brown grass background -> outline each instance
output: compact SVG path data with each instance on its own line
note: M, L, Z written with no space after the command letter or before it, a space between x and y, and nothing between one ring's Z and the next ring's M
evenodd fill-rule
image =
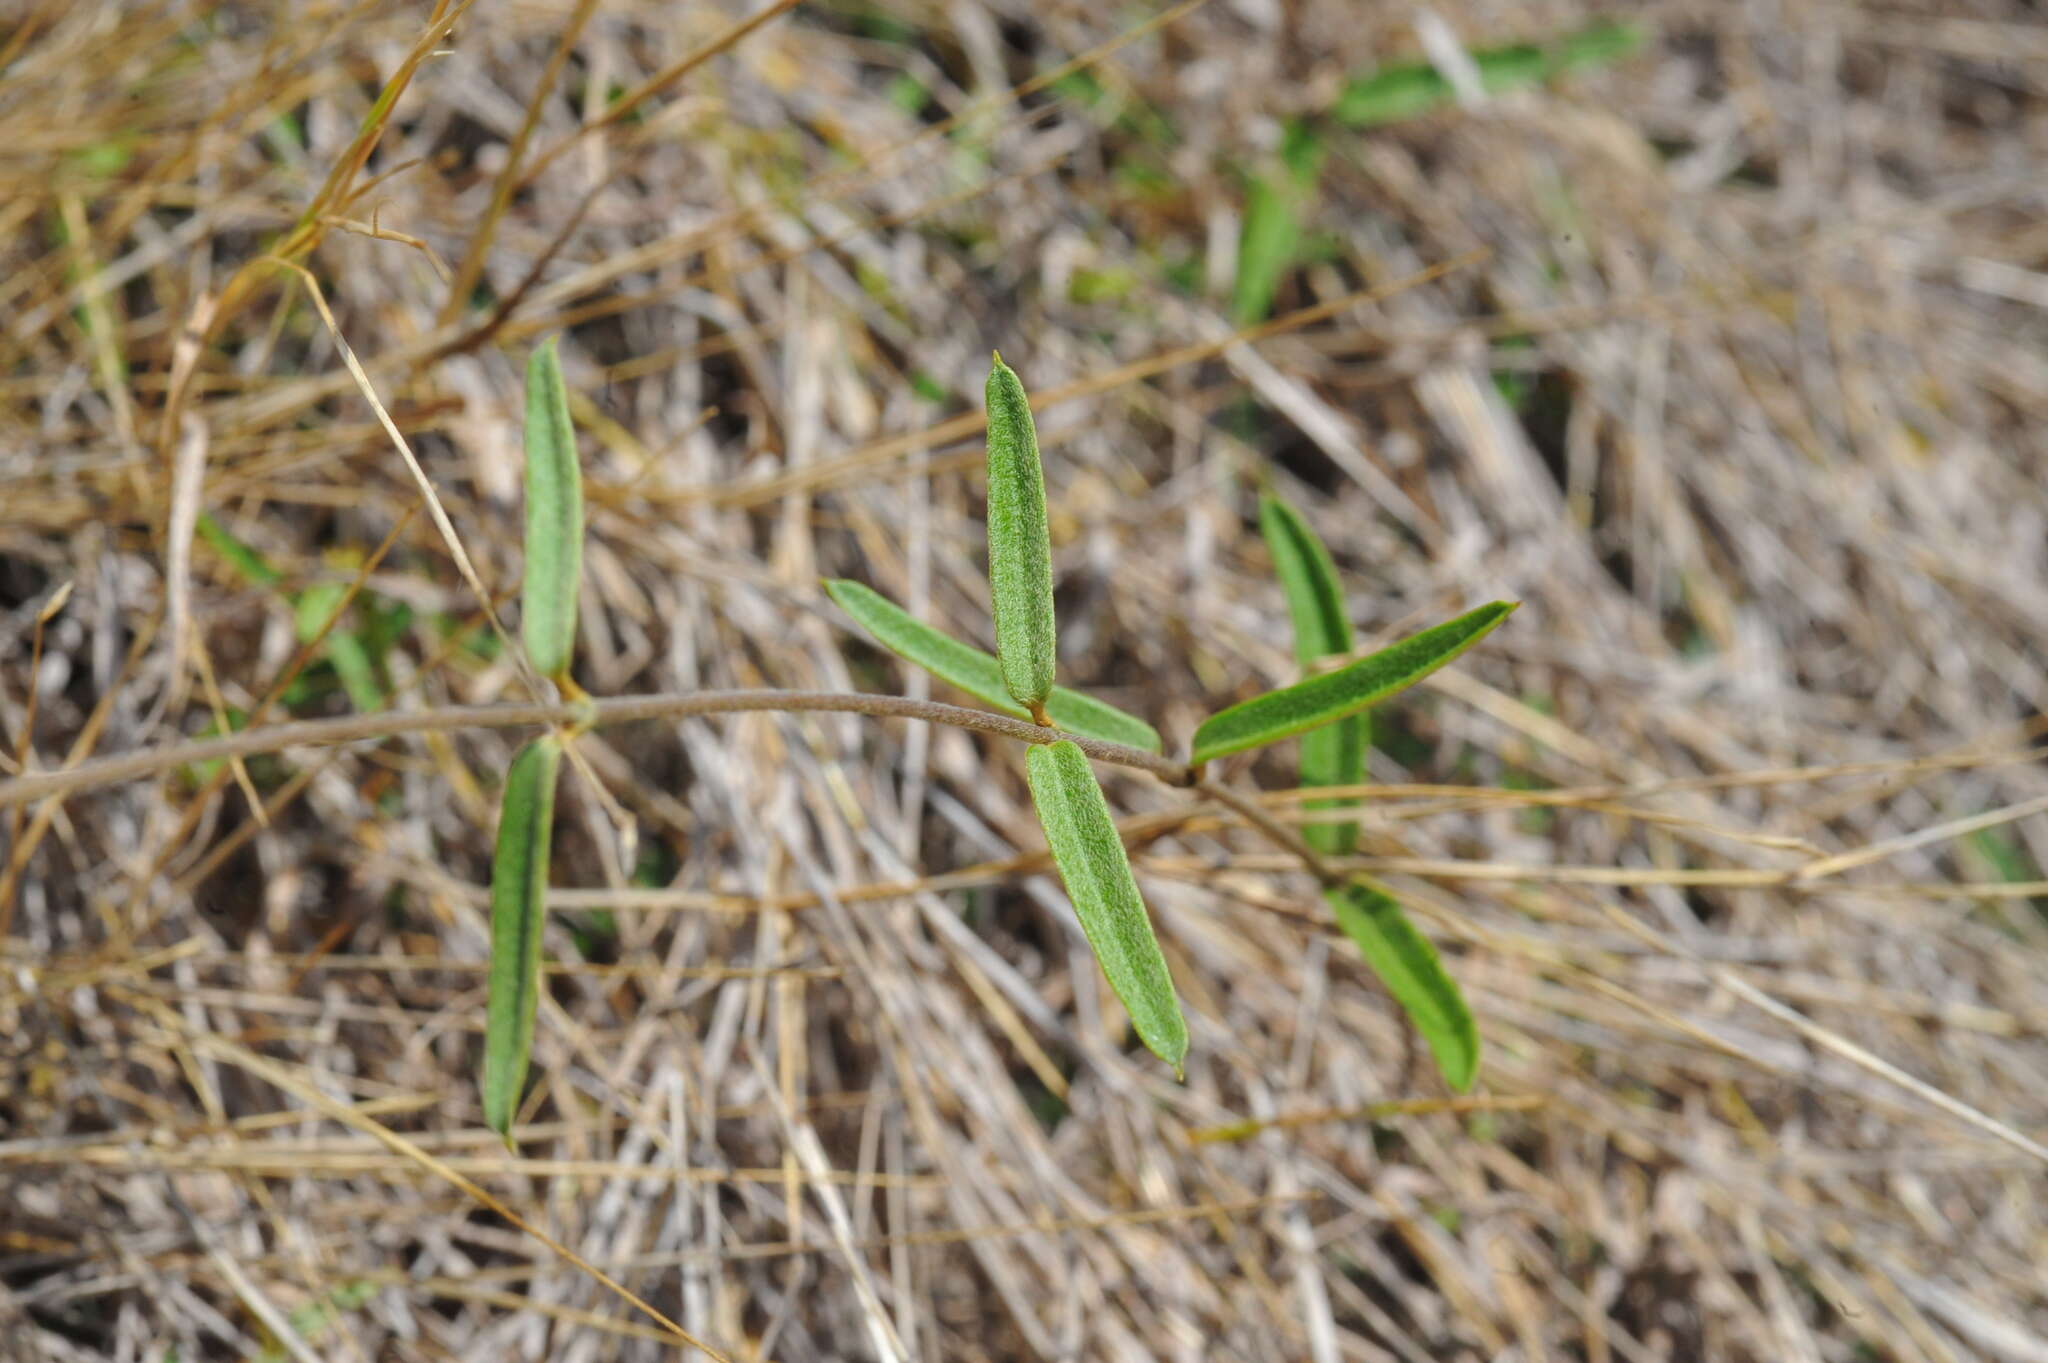
M1476 1104L1457 1111L1291 859L1190 793L1104 768L1194 1030L1184 1086L1132 1043L1043 858L1014 743L949 729L824 714L698 719L601 731L560 796L549 993L516 1151L482 1131L476 1094L493 796L519 733L463 730L271 755L204 786L175 771L0 810L0 1359L632 1360L702 1355L461 1187L474 1183L733 1359L1951 1360L2048 1358L2048 1045L2048 778L2037 747L2048 695L2048 15L2026 0L1746 0L1593 8L1573 0L1208 0L1168 16L1136 4L810 0L740 33L738 5L640 0L310 4L21 0L0 7L0 725L9 775L170 744L266 696L298 651L286 592L361 581L344 633L405 606L378 680L399 710L526 698L510 665L449 640L481 610L298 275L253 261L282 250L310 272L507 620L517 613L521 365L537 337L561 331L591 498L579 680L597 695L764 685L956 697L857 638L817 586L844 574L985 643L977 394L993 346L1042 394L1109 376L1043 411L1066 678L1148 716L1179 746L1207 709L1294 677L1284 611L1253 521L1253 479L1270 476L1332 543L1363 639L1382 640L1497 596L1527 604L1475 653L1381 713L1361 853L1408 901L1470 996L1488 1047ZM1346 79L1381 62L1551 37L1604 15L1644 26L1632 57L1546 85L1362 131L1323 118ZM1316 319L1235 344L1226 317L1245 192L1297 117L1322 130L1326 159L1276 311ZM192 528L201 509L272 562L282 588L251 584ZM1292 817L1288 750L1229 764ZM1102 95L1013 87L1082 56ZM317 658L297 717L350 708ZM1248 1118L1281 1120L1234 1142L1191 1134Z

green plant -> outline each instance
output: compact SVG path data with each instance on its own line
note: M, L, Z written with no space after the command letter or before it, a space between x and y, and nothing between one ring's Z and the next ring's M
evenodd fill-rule
M1406 62L1382 66L1349 81L1326 111L1327 118L1290 122L1272 167L1248 179L1231 302L1232 321L1241 329L1265 319L1288 273L1306 258L1304 221L1318 194L1329 123L1352 129L1383 127L1449 108L1457 94L1442 73L1429 62ZM1470 53L1482 89L1493 96L1529 88L1626 59L1642 44L1642 29L1629 23L1603 19L1543 43L1519 43L1476 49Z
M1091 948L1145 1046L1180 1072L1190 1041L1166 962L1089 758L1160 753L1160 735L1143 720L1056 683L1057 645L1045 484L1029 399L1019 378L997 355L986 385L989 575L997 653L993 656L921 623L867 586L843 579L824 583L829 596L878 643L1008 715L1031 718L1028 781L1049 849ZM1353 786L1364 778L1364 710L1454 659L1502 621L1514 606L1494 603L1337 669L1226 708L1199 726L1183 782L1221 793L1198 769L1213 759L1302 733L1304 783ZM515 758L504 788L492 889L492 959L483 1088L487 1124L508 1138L532 1046L553 792L564 742L573 742L575 728L528 744ZM526 650L535 669L580 697L570 679L582 518L573 430L553 341L536 348L528 368ZM1385 891L1325 866L1318 854L1348 852L1355 830L1348 823L1311 826L1300 849L1321 878L1335 919L1424 1036L1449 1084L1468 1089L1476 1072L1478 1039L1470 1012L1431 947ZM1262 498L1261 519L1292 613L1303 664L1351 650L1350 630L1330 555L1303 520L1276 497ZM582 723L603 717L596 703L584 702Z
M1580 72L1626 59L1642 44L1643 32L1637 25L1604 18L1545 44L1521 43L1472 50L1470 54L1482 88L1491 95L1533 87L1562 75ZM1349 82L1329 112L1338 122L1353 127L1373 127L1398 122L1448 107L1456 96L1450 84L1432 64L1417 62L1387 65Z
M486 1056L481 1085L486 1124L508 1137L528 1067L538 999L539 950L550 859L550 835L562 744L551 734L524 745L510 766L504 786L491 881L491 953L486 1026Z
M544 343L528 364L526 607L522 646L536 691L552 681L565 699L397 712L390 710L261 726L0 780L0 808L158 772L311 746L471 728L544 726L511 762L502 791L491 891L491 957L482 1086L486 1123L509 1140L533 1045L554 794L562 758L578 766L577 736L605 724L741 712L839 712L940 723L1027 743L1029 784L1054 862L1088 941L1144 1044L1179 1072L1190 1043L1170 974L1091 761L1133 769L1214 800L1293 855L1319 880L1336 920L1427 1040L1448 1083L1462 1090L1474 1079L1479 1044L1469 1011L1426 940L1407 921L1391 894L1328 856L1349 846L1340 832L1295 833L1252 796L1204 770L1213 760L1297 735L1315 736L1361 719L1363 711L1449 662L1502 622L1515 606L1498 601L1341 666L1222 709L1197 728L1188 762L1166 757L1153 726L1103 702L1057 685L1050 541L1031 405L1019 379L997 358L988 385L989 558L996 656L940 634L856 582L827 582L826 591L881 644L995 708L989 711L889 695L771 690L710 691L605 698L585 695L571 677L583 528L581 481L556 348ZM1330 557L1296 514L1269 498L1261 513L1296 620L1298 654L1307 663L1349 646L1349 633ZM1363 727L1303 765L1309 785L1352 784L1363 775ZM210 537L251 578L275 587L267 565L223 535ZM346 599L322 603L329 628Z
M527 567L524 584L522 623L523 639L530 661L541 675L559 681L566 679L574 648L577 598L580 587L583 520L581 478L566 390L559 367L555 337L535 349L528 364L525 436L527 515L526 535Z
M314 582L295 592L284 588L284 577L258 551L238 539L212 516L203 512L196 520L196 534L247 584L277 593L291 609L299 642L318 646L318 655L357 711L380 709L387 700L382 675L384 656L411 619L409 607L357 591L336 578ZM321 690L319 677L301 677L282 693L279 701L290 709ZM358 629L338 628L338 623L353 601L359 603L365 623Z
M1288 602L1295 638L1297 661L1307 670L1324 659L1351 652L1352 633L1335 567L1327 548L1293 508L1273 494L1261 494L1260 527ZM1300 780L1303 787L1354 786L1364 782L1371 727L1363 711L1302 734L1299 749ZM1302 836L1320 852L1347 854L1355 843L1356 825L1348 821L1310 823ZM1310 811L1345 807L1355 800L1315 800L1303 806Z

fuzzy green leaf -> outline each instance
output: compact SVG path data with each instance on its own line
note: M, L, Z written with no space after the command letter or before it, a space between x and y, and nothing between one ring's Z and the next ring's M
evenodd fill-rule
M1354 883L1324 892L1337 922L1425 1039L1447 1084L1460 1093L1470 1090L1477 1071L1480 1043L1476 1024L1458 986L1445 971L1432 944L1414 927L1393 897L1374 887Z
M1030 712L1043 704L1053 688L1056 660L1053 585L1043 474L1029 401L1019 378L997 355L986 384L989 572L998 658L1004 683L1011 698Z
M1260 525L1289 606L1293 624L1297 659L1306 667L1323 658L1351 651L1352 633L1334 563L1322 541L1291 506L1275 495L1263 494L1260 503ZM1371 718L1361 712L1301 735L1298 771L1302 788L1361 785L1365 780ZM1355 844L1357 828L1351 821L1305 823L1301 834L1316 850L1336 856L1350 852ZM1352 807L1356 800L1332 799L1307 802L1305 811Z
M1264 321L1286 273L1295 264L1301 236L1299 211L1303 197L1289 180L1275 178L1256 180L1248 187L1245 212L1239 238L1231 306L1231 322L1239 329Z
M863 584L836 578L823 584L831 598L883 646L1002 712L1029 719L1028 712L1008 697L996 657L927 626ZM1163 749L1159 733L1145 721L1080 692L1055 685L1045 703L1048 716L1058 728L1080 735L1157 752Z
M1062 879L1095 956L1146 1046L1180 1073L1188 1045L1187 1031L1164 956L1158 945L1105 798L1083 752L1071 742L1032 746L1027 757L1029 782L1035 806Z
M582 487L573 426L557 353L557 338L552 337L533 351L527 367L525 441L526 475L526 531L522 626L525 648L536 671L554 679L567 675L574 649L584 519Z
M1337 670L1253 698L1213 715L1196 730L1191 761L1198 764L1224 755L1267 744L1354 714L1408 687L1456 658L1506 618L1519 603L1496 602L1424 631Z
M488 984L485 1057L481 1086L486 1125L507 1139L524 1085L533 1040L539 984L539 955L548 880L553 803L562 746L558 740L548 736L525 745L513 760L504 785L491 884L491 954Z

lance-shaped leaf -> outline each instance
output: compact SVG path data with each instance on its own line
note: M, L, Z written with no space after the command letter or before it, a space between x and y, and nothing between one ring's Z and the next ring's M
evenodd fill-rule
M531 354L527 368L525 433L526 523L522 626L524 645L534 668L545 677L558 678L567 675L574 649L584 519L582 487L573 426L557 353L557 338L551 337Z
M1444 969L1432 944L1414 927L1393 897L1369 885L1353 883L1324 892L1338 924L1422 1035L1447 1083L1458 1092L1468 1091L1476 1075L1480 1043L1475 1021L1458 987Z
M1187 1031L1164 957L1158 945L1105 798L1082 751L1071 742L1032 746L1027 757L1029 782L1035 806L1062 879L1095 956L1146 1046L1180 1073L1188 1045Z
M1495 602L1408 638L1342 668L1250 699L1210 717L1196 730L1191 761L1198 764L1217 757L1270 743L1352 715L1411 685L1456 658L1506 618L1519 603Z
M1028 712L1008 696L996 657L927 626L865 585L848 580L827 580L824 585L831 598L884 647L999 710L1019 718L1029 718ZM1080 692L1055 686L1045 702L1046 713L1057 727L1080 735L1157 752L1163 750L1159 734L1147 722Z
M1351 651L1352 633L1335 567L1323 542L1289 504L1268 493L1260 498L1260 525L1290 608L1297 658L1305 668L1323 658ZM1298 771L1302 788L1357 785L1365 782L1370 718L1363 711L1301 735ZM1347 854L1355 844L1356 824L1348 822L1308 823L1301 829L1304 839L1319 852ZM1349 807L1355 800L1333 799L1306 802L1306 811Z
M997 355L986 384L989 571L997 653L1005 686L1011 698L1034 716L1052 690L1056 656L1053 589L1044 482L1030 406L1020 379Z
M525 745L512 762L504 786L491 883L491 954L488 984L485 1057L481 1087L486 1125L508 1138L527 1072L534 1032L539 983L539 954L547 889L554 796L562 748L557 738L545 737Z

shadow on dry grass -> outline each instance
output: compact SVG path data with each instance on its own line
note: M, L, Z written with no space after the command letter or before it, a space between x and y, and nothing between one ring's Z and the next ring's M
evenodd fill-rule
M7 779L252 724L527 698L293 263L308 270L500 608L519 587L519 370L536 336L561 331L591 494L579 679L600 696L754 686L925 692L830 610L818 579L848 575L985 644L976 387L996 345L1040 393L1067 673L1184 742L1207 705L1293 676L1284 611L1253 522L1253 478L1270 474L1334 547L1365 640L1498 596L1528 604L1485 648L1380 715L1361 857L1423 913L1488 1040L1478 1099L1449 1103L1301 876L1223 809L1125 772L1115 794L1194 1033L1185 1087L1141 1054L1047 871L1014 746L986 735L830 714L699 717L605 732L585 752L625 817L566 781L534 1084L511 1157L481 1127L476 1095L491 819L516 729L423 733L151 773L0 808L0 1359L666 1359L673 1336L476 1199L494 1198L732 1357L1802 1360L2048 1358L2040 1144L2048 1132L2048 782L2037 745L2048 709L2048 238L2041 229L2048 30L2022 0L1636 6L1634 49L1495 74L1606 16L1576 3L1103 6L569 4L56 3L0 14L0 727ZM1430 98L1389 123L1358 117L1376 65L1429 59ZM1235 770L1293 817L1286 756ZM1454 261L1430 282L1366 302L1361 293Z

